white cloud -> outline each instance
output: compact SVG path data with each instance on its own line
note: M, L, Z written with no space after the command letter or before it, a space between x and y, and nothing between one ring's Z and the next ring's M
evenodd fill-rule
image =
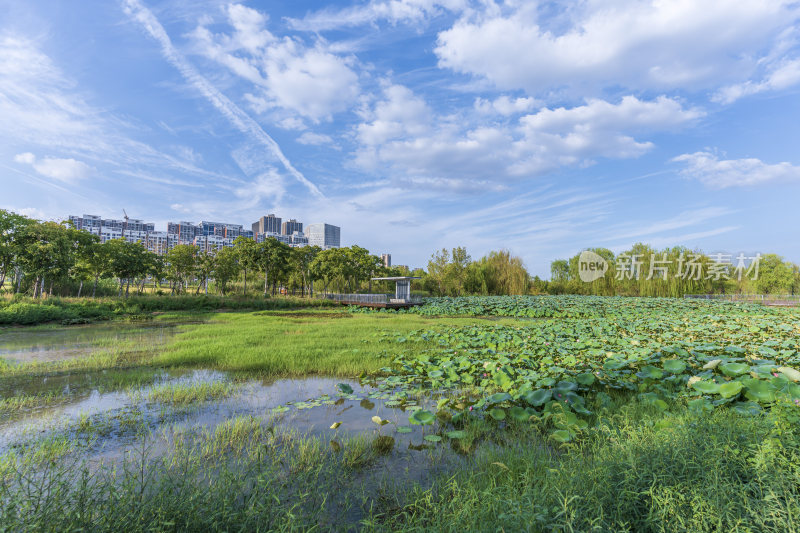
M721 188L756 185L773 181L793 181L800 180L800 166L796 166L786 162L774 164L769 164L755 158L748 158L728 160L720 160L715 153L704 152L698 152L691 154L684 154L672 159L672 161L686 164L685 168L680 171L681 175L698 180L710 187Z
M35 161L35 155L30 152L27 152L18 154L14 157L14 162L32 165Z
M314 132L306 132L296 139L300 144L309 145L333 145L334 141L329 135L313 133Z
M393 25L401 23L420 25L431 18L440 14L445 10L456 11L462 11L468 4L467 0L373 0L365 5L336 10L328 8L311 13L302 19L289 19L289 24L293 29L317 32L355 26L372 25L380 21L385 21Z
M632 133L671 130L684 125L702 116L704 112L695 108L686 109L676 100L661 96L651 101L642 101L633 96L625 96L618 104L596 99L590 100L584 105L571 108L544 109L520 119L520 130L523 136L516 144L516 161L510 167L515 174L523 174L543 172L562 165L582 165L591 164L594 157L617 158L630 158L639 156L652 149L653 145L650 141L640 141L631 136Z
M277 38L264 28L267 18L256 10L239 5L231 5L226 9L227 21L234 31L227 33L213 33L205 26L199 25L192 34L197 52L227 68L231 72L254 85L257 93L248 95L247 99L257 112L263 112L274 107L283 108L315 121L331 119L332 114L346 110L359 94L358 76L351 68L354 58L340 56L330 52L321 41L312 47L305 46L300 40L289 37Z
M729 104L743 97L763 92L772 91L778 91L791 87L800 83L800 59L784 59L776 65L772 67L771 71L759 82L747 81L742 83L730 85L721 89L714 94L713 100L725 104Z
M43 176L63 182L72 184L81 179L88 177L91 169L88 165L83 162L70 158L56 158L48 157L38 160L33 153L25 152L15 156L14 161L18 163L31 165L36 172Z
M508 116L525 112L530 111L540 105L540 102L533 98L527 97L520 97L513 99L503 95L492 101L478 97L475 101L474 107L478 111L485 114L492 114L496 113L504 116Z
M302 120L295 117L289 117L278 122L277 125L283 129L297 131L301 131L306 129L306 125Z
M770 45L781 31L792 26L800 10L800 6L787 0L767 0L756 2L731 2L723 0L633 1L589 0L561 8L558 16L546 16L544 9L534 2L513 3L500 10L493 6L483 14L465 16L451 28L439 34L436 52L441 67L486 78L502 89L525 89L532 96L566 88L586 89L622 86L630 90L711 87L748 77L756 66L755 56Z
M562 167L593 164L595 158L627 158L639 156L652 148L652 142L635 139L633 135L676 129L703 115L703 111L693 108L684 108L679 101L662 96L648 102L629 95L616 104L600 100L589 100L585 105L568 108L543 108L535 113L522 116L515 123L486 126L471 115L438 115L419 97L403 86L394 85L384 88L383 98L363 114L364 122L355 129L360 146L356 153L356 164L369 171L382 171L403 180L424 178L438 180L442 183L489 180L497 184L516 179L534 176Z

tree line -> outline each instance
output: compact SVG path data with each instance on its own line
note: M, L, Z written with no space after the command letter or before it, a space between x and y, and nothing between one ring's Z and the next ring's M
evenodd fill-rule
M411 284L414 291L440 296L538 294L578 294L679 297L685 294L762 293L800 293L800 267L770 253L759 258L757 277L751 272L737 272L732 262L722 271L717 257L680 247L658 250L641 243L618 255L605 248L590 249L608 266L598 279L588 282L581 279L580 255L552 261L549 281L529 274L522 260L505 250L494 251L475 261L463 246L433 253L425 269L385 268L379 257L358 246L323 250L314 246L293 248L271 237L260 243L245 237L236 238L233 245L208 254L191 245L179 244L161 256L150 251L142 244L119 239L101 243L98 236L77 229L68 222L39 221L0 209L0 291L27 294L36 298L46 295L82 296L142 294L149 284L155 292L175 294L215 292L222 295L261 293L265 296L281 291L313 296L315 286L325 292L390 292L392 288L387 282L372 282L370 278L405 275L420 277Z
M366 285L371 287L370 278L401 275L399 270L384 267L380 258L357 246L324 250L314 246L294 248L275 239L269 238L259 243L252 239L239 236L232 247L224 247L210 254L189 244L176 245L162 256L150 251L141 243L117 239L101 243L98 236L75 228L68 222L39 221L0 209L0 290L27 294L36 298L46 295L96 296L99 289L107 294L111 285L117 296L143 293L148 282L157 291L181 294L213 291L223 295L240 290L243 295L256 290L266 296L280 290L298 292L301 296L313 295L315 281L321 283L324 291L332 289L356 292Z

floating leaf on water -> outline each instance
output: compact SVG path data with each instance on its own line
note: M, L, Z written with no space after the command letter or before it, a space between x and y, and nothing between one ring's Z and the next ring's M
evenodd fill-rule
M448 438L453 439L462 439L466 437L467 435L466 431L460 430L456 430L448 432L445 434Z
M534 391L530 392L525 395L525 400L531 405L537 407L542 405L547 402L551 400L552 396L552 391L548 389L541 389Z
M353 389L349 384L343 383L338 383L337 387L341 393L348 395L353 393Z
M276 413L281 413L286 412L290 410L290 408L286 406L279 406L272 409L271 408L271 412Z
M500 421L505 420L506 416L506 412L502 409L498 408L494 408L490 410L489 409L488 413L492 418L498 421Z
M663 362L663 366L664 370L670 373L675 374L679 374L683 372L686 368L686 364L684 361L677 359L671 359Z
M719 392L722 397L726 399L735 397L740 393L743 388L743 383L736 381L731 381L721 385Z
M637 373L637 376L644 379L659 379L663 377L663 371L655 366L647 365L641 369L641 371Z
M442 437L438 435L426 435L423 439L430 442L434 442L434 443L442 441Z
M415 411L409 418L409 420L412 424L419 425L429 425L433 423L435 419L434 414L426 410L420 409Z
M749 365L742 363L729 362L719 365L719 369L727 376L734 377L747 373L750 369Z
M692 384L692 388L703 394L717 394L720 390L720 385L710 381L700 380Z
M761 403L770 403L775 401L776 388L770 382L750 378L744 381L746 388L745 396L749 399Z
M330 429L336 429L341 426L342 422L334 422L330 427Z
M487 398L487 403L492 404L500 403L506 401L510 401L512 398L510 394L506 393L497 393L492 395Z
M405 434L410 433L412 433L413 429L407 426L398 426L396 429L397 433Z
M523 408L518 406L512 406L508 411L509 417L517 421L523 422L527 422L529 420L530 416L527 411Z
M567 392L571 392L578 389L577 383L570 381L561 381L556 385L555 389L559 392L563 394Z
M603 369L607 371L619 370L628 366L627 361L622 361L615 359L609 359L603 364Z

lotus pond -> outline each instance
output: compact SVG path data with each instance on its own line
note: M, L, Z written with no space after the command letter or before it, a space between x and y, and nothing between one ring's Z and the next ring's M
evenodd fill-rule
M752 305L681 300L560 296L436 298L408 311L392 312L357 309L160 315L143 324L113 323L94 326L0 329L0 530L385 530L672 531L793 530L800 519L800 311Z

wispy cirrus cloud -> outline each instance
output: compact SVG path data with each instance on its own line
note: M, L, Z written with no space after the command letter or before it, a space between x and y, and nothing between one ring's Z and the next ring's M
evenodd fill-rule
M136 22L159 44L162 54L167 61L176 68L188 83L208 100L235 127L253 141L264 146L289 173L315 196L322 196L321 190L299 171L292 164L272 137L265 132L257 122L217 89L189 63L183 55L176 49L167 33L153 13L138 0L125 0L124 9L127 15Z

